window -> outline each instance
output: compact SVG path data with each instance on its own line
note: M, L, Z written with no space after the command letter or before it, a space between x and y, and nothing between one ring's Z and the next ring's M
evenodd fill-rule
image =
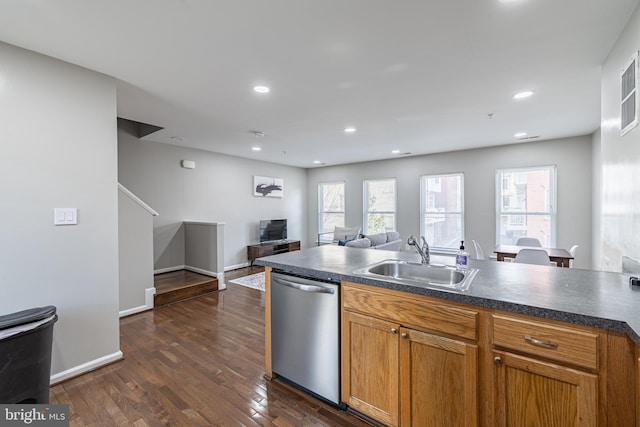
M544 247L555 247L556 241L556 214L555 210L556 194L556 166L544 166L533 168L496 170L496 244L515 244L520 237L533 237L538 239Z
M332 232L336 226L345 227L345 182L331 182L329 183L322 183L318 184L318 233Z
M386 179L384 180L368 180L364 181L364 222L363 233L368 234L372 234L389 231L395 231L396 223L396 179Z
M438 249L446 251L457 251L460 245L460 241L464 239L464 215L463 174L434 175L426 175L421 177L421 219L420 232L426 239L432 249Z

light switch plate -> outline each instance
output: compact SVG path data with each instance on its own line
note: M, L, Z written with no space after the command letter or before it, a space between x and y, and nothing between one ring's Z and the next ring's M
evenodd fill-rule
M54 208L54 225L77 225L77 208Z

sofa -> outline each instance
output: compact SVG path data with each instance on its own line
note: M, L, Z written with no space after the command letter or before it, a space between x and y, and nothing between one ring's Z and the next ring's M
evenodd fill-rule
M336 226L332 232L328 232L318 233L317 245L319 246L323 244L331 244L338 245L342 241L351 240L356 238L360 235L361 227L342 227ZM324 236L332 235L332 240L327 240Z
M344 247L366 248L384 250L399 251L402 246L402 240L401 240L398 232L393 231L389 232L367 235L360 235L358 238L344 242Z

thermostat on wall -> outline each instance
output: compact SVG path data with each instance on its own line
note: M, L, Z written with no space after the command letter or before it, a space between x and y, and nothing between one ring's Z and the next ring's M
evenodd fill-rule
M181 166L184 168L189 169L195 169L195 161L186 160L182 160L181 162Z

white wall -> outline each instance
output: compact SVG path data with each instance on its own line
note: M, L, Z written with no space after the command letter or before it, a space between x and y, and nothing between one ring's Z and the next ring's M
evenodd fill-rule
M597 236L598 249L602 255L598 267L606 270L621 271L623 255L640 260L640 128L636 128L624 136L620 136L619 126L620 120L620 76L622 69L633 53L640 50L640 10L636 10L611 52L603 64L602 86L601 131L601 197L600 201L602 214L599 223L594 228L600 228L600 232Z
M121 316L127 315L153 308L153 300L151 296L154 291L153 244L153 214L135 200L128 194L121 190L119 194L118 205L119 214L118 218L119 232L119 308Z
M309 215L309 239L314 239L317 232L317 185L321 182L345 180L347 225L361 225L363 221L363 179L397 178L397 229L405 240L410 234L419 234L420 194L420 175L430 174L463 172L465 184L465 237L469 251L473 253L471 239L479 241L487 254L491 253L495 245L495 171L500 168L557 165L558 193L558 225L557 246L568 248L574 244L579 245L574 266L588 269L591 265L591 144L591 136L584 136L564 139L454 152L340 166L310 169L308 173Z
M184 264L184 231L182 221L224 222L225 250L225 269L247 264L247 245L259 241L259 219L288 218L288 238L302 240L302 245L306 245L307 212L306 173L304 169L245 159L204 151L145 141L134 136L122 125L118 133L119 144L119 180L126 187L156 210L160 215L154 218L154 258L156 270ZM284 198L253 197L253 175L284 178ZM179 164L183 159L195 161L197 167L193 170L183 169Z
M115 82L113 78L15 47L0 42L0 198L2 205L0 213L0 313L4 314L36 306L56 305L59 319L54 328L52 372L56 378L81 373L76 370L80 365L104 362L119 356L118 287L118 218L116 105ZM78 209L78 226L53 226L54 207L74 207Z
M602 214L601 197L602 179L601 175L602 153L601 132L599 128L592 136L592 179L591 183L592 189L592 237L593 241L592 260L592 266L596 269L601 269L602 265L600 261L602 258L601 231L601 219Z

